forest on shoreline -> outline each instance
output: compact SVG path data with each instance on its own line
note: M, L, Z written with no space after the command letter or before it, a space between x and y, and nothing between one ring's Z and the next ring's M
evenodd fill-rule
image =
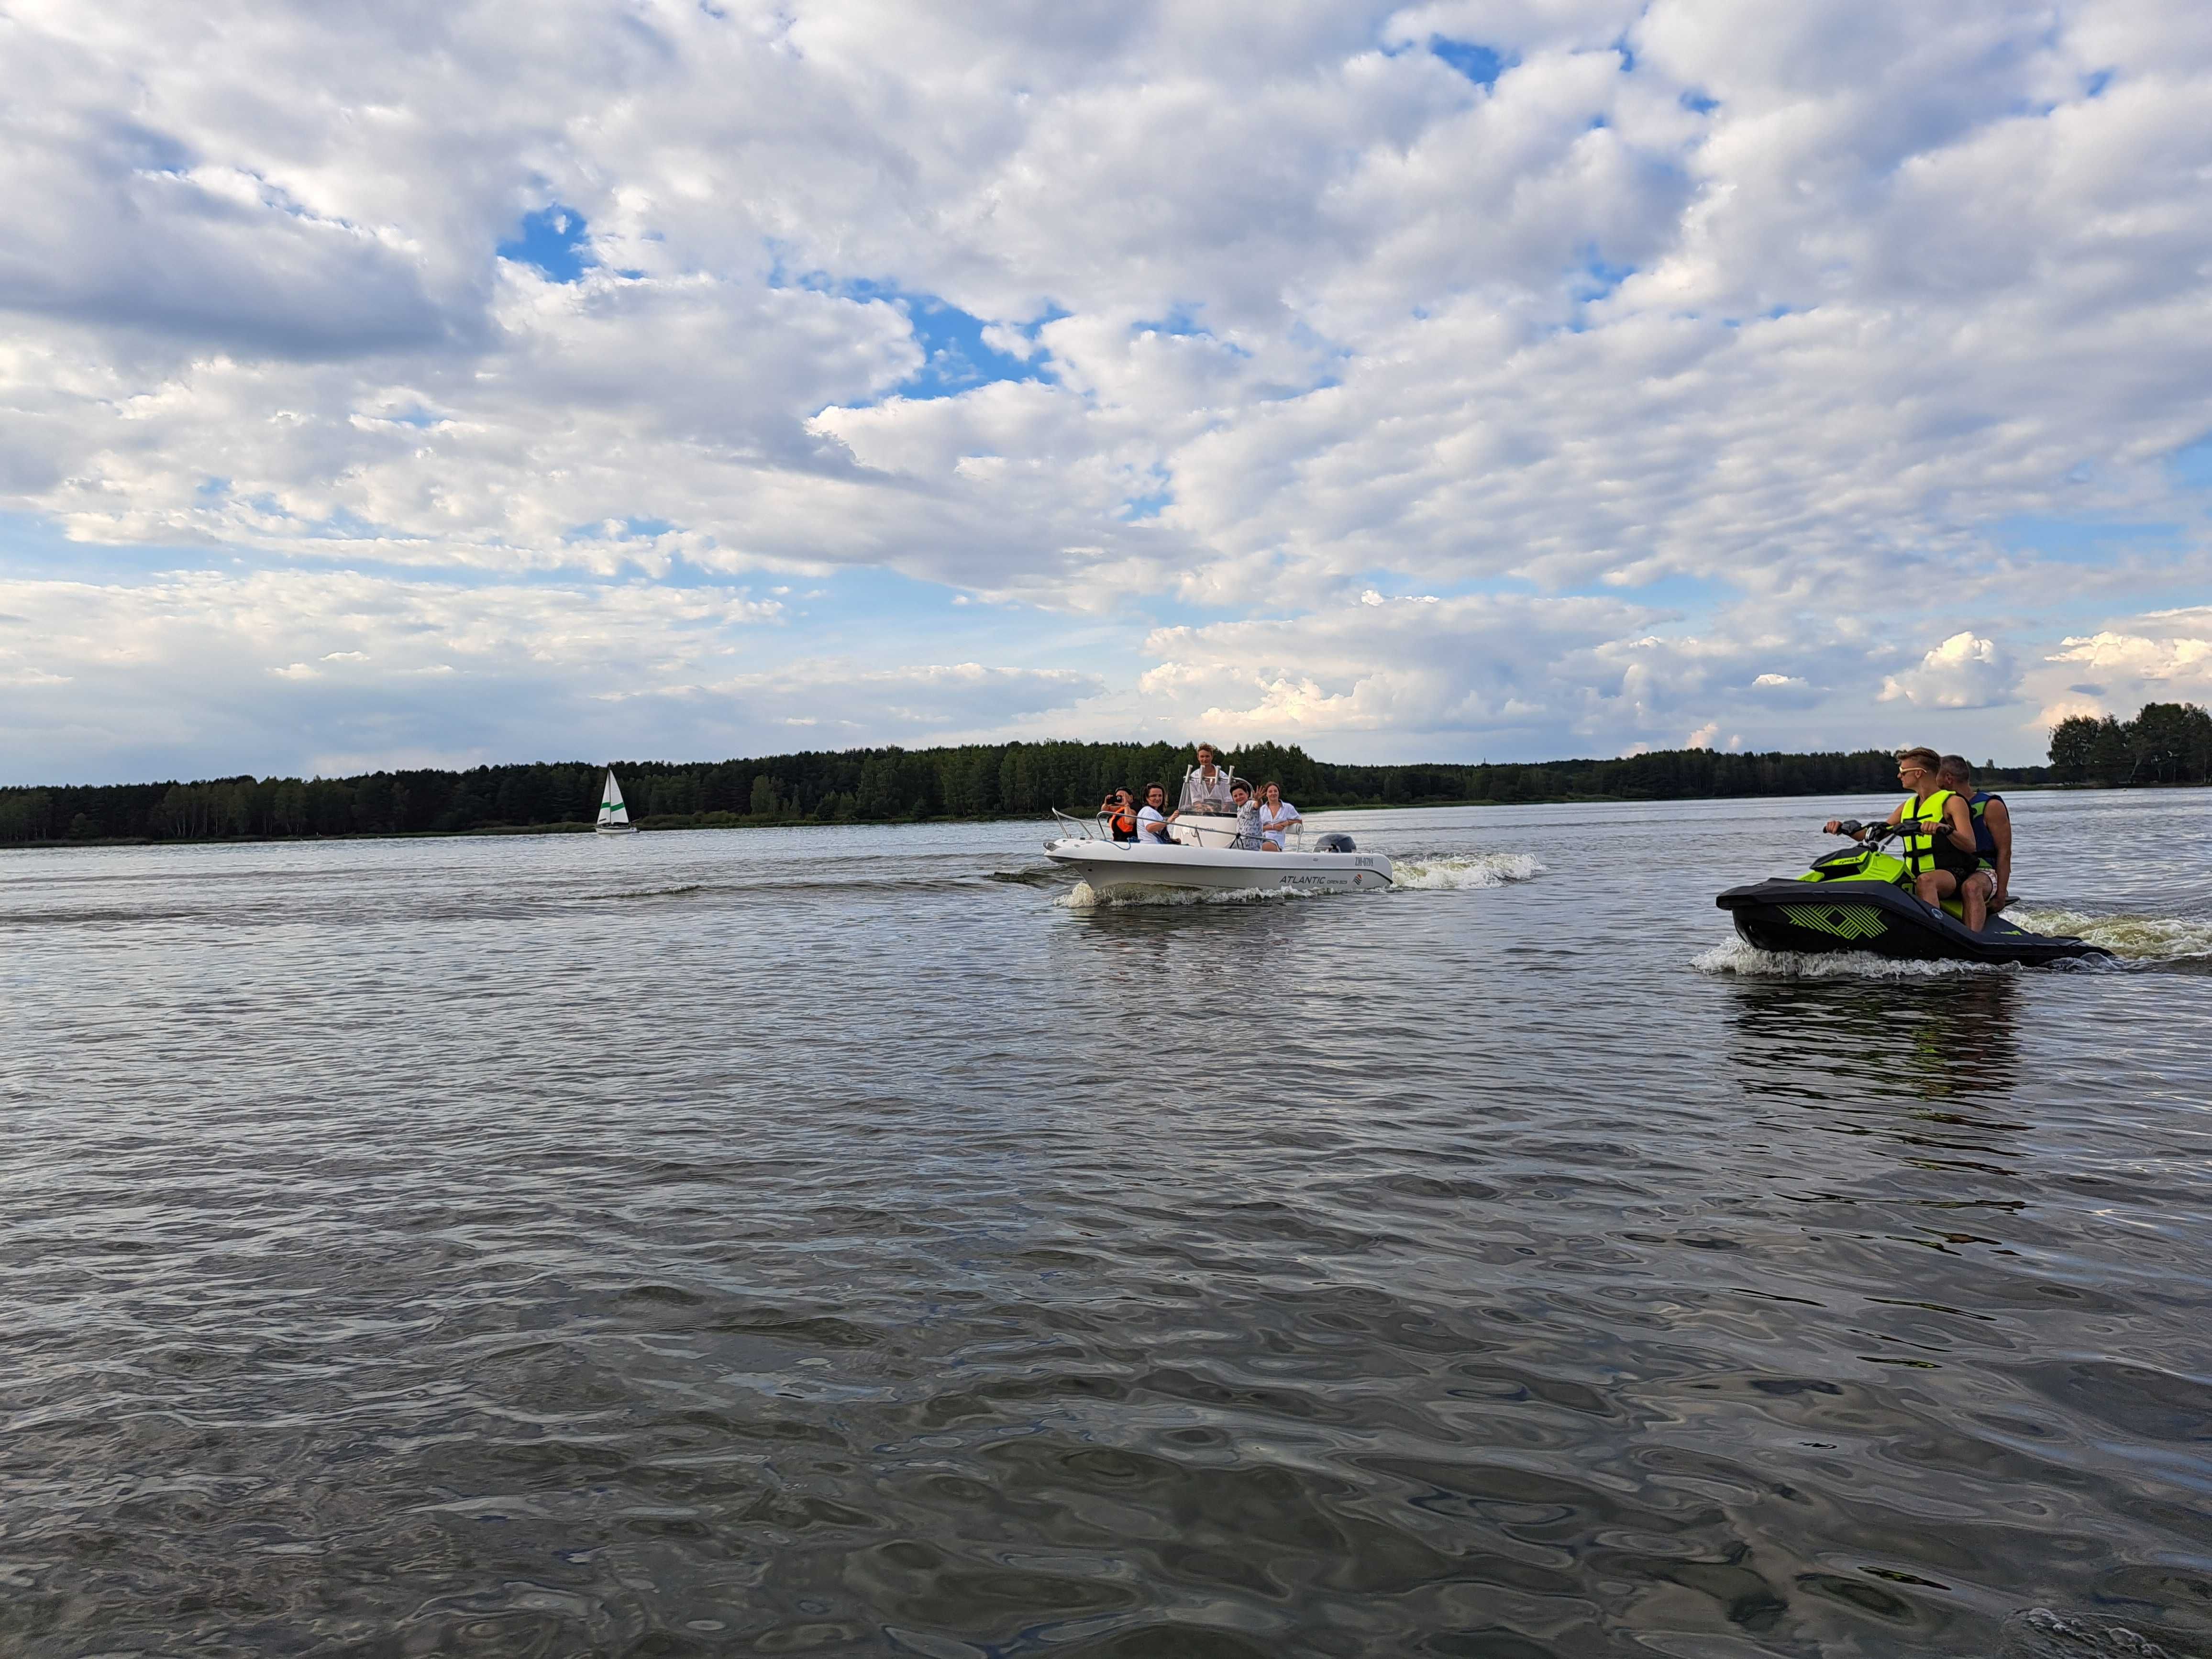
M241 777L123 785L0 787L0 844L210 840L554 831L586 828L598 812L604 767L595 762L390 770L340 778ZM1191 752L1183 745L1065 742L1013 743L909 750L895 747L818 751L710 763L612 762L636 822L647 830L1042 817L1053 808L1084 814L1112 787L1161 781L1174 793ZM1261 744L1223 752L1241 775L1281 782L1285 796L1306 809L1870 793L1895 787L1891 752L1747 754L1693 748L1602 759L1492 764L1346 765L1316 760L1297 747ZM2073 720L2054 729L2051 766L1985 769L1984 787L2203 782L2212 775L2212 717L2192 705L2149 704L2132 721Z

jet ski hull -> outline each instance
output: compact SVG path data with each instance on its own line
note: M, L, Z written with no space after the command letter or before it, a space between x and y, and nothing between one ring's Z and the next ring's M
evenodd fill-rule
M1393 885L1392 861L1379 854L1304 852L1266 853L1222 848L1118 842L1072 836L1047 844L1046 855L1055 864L1077 872L1097 891L1140 887L1221 890L1381 890Z
M1730 913L1739 935L1756 948L1771 951L1817 954L1854 951L1905 960L1948 960L2035 965L2063 959L2110 956L2101 948L2073 937L2037 934L1997 917L1978 934L1947 914L1932 911L1916 896L1886 881L1811 881L1776 878L1723 892L1715 902Z

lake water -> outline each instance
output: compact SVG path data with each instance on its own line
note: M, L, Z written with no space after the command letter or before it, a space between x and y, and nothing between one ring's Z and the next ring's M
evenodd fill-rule
M22 852L0 855L7 1146L0 1192L0 1651L10 1656L568 1654L1712 1656L2131 1653L2118 1626L2175 1654L2212 1652L2212 876L2205 792L2026 797L2014 803L2029 918L2088 927L2124 959L2095 970L1820 970L1738 947L1712 894L1825 851L1818 820L1887 803L1800 801L1407 811L1330 821L1412 865L1396 893L1194 905L1075 905L1026 824Z

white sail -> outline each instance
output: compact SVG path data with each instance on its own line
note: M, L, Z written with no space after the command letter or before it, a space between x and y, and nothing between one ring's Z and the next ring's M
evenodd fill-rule
M627 808L614 774L611 769L607 773L597 822L599 826L628 826L629 822Z

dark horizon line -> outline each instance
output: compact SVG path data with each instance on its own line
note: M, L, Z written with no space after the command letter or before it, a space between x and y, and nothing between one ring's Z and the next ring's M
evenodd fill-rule
M565 768L686 769L798 760L897 754L919 757L964 750L1024 749L1132 750L1181 749L1194 762L1195 743L1051 738L1005 739L911 747L896 744L857 744L840 749L805 749L710 758L659 759L642 757L484 761L469 764L382 765L346 774L226 772L192 777L125 778L98 781L0 783L0 793L35 791L180 787L253 781L339 782L378 776L442 774L457 776L520 768ZM1705 755L1724 760L1853 758L1870 755L1892 756L1899 750L1874 744L1856 749L1723 749L1705 745L1643 750L1613 756L1578 755L1534 760L1431 759L1379 762L1329 760L1296 744L1262 740L1243 745L1211 744L1225 763L1255 750L1300 757L1312 764L1349 772L1608 766L1643 760ZM1998 774L2049 770L2047 761L2000 763L1985 759L1978 769Z

